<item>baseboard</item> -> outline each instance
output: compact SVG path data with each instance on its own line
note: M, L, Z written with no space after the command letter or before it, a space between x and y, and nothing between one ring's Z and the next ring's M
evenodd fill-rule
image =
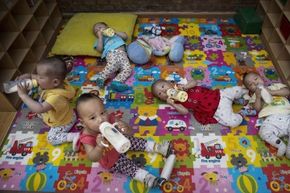
M203 17L212 18L216 17L223 18L227 18L231 17L236 13L234 12L134 12L132 13L136 14L141 17L155 16L158 17L158 16L165 17L185 17L183 18L192 17Z
M215 17L222 18L228 18L233 16L236 12L121 12L124 13L132 13L137 15L140 17L147 17L151 16L160 17L182 17L186 18L191 17L198 17L217 18ZM70 18L71 17L77 13L63 13L63 17L66 19Z
M2 147L3 143L4 142L6 137L9 132L10 127L11 127L15 117L17 113L18 112L0 112L0 121L1 125L0 140L0 147Z

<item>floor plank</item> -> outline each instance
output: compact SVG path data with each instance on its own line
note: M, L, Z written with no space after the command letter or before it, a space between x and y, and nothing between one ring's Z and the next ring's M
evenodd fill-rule
M6 136L13 121L15 117L17 112L0 112L0 141L1 146L4 141Z

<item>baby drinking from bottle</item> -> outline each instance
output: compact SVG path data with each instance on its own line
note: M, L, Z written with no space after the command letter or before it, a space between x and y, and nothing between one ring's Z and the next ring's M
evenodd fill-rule
M47 139L52 145L58 145L63 143L72 142L72 148L75 152L75 146L79 137L79 133L70 132L76 120L76 116L70 103L70 102L75 95L75 91L74 89L65 78L67 74L67 68L65 63L60 59L56 57L48 57L37 62L36 69L36 74L24 74L18 77L16 81L4 84L4 88L6 87L6 92L12 92L17 91L19 97L23 102L31 111L41 115L42 120L49 128ZM37 101L28 94L30 88L37 84L40 96Z
M166 141L160 144L153 141L149 141L145 139L132 136L130 136L131 129L124 122L120 121L112 125L108 122L109 118L102 100L96 94L86 93L80 96L77 101L77 110L80 121L83 127L78 144L79 145L83 145L89 159L95 162L99 162L102 167L107 169L113 173L119 173L128 176L145 184L148 188L157 187L161 187L166 182L166 178L157 177L145 170L137 166L132 160L128 158L124 152L129 146L129 150L137 151L154 152L159 153L165 157L171 156L171 142ZM113 132L120 136L119 132L125 135L129 142L128 144L125 139L119 141L125 141L121 144L126 146L119 146L105 141L104 137L108 137ZM105 129L109 129L108 134L105 134ZM113 139L107 141L115 142ZM118 131L114 130L118 128ZM125 147L123 149L119 147Z

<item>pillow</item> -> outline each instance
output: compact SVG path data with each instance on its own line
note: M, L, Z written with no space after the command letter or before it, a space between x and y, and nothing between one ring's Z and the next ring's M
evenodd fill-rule
M78 13L73 16L67 23L64 28L58 36L54 45L52 49L51 54L56 55L79 55L98 56L102 55L94 49L93 50L93 46L96 40L96 37L93 33L93 25L98 22L104 22L108 24L108 26L118 31L126 32L128 36L127 44L131 42L132 35L137 17L138 16L134 14L124 13Z

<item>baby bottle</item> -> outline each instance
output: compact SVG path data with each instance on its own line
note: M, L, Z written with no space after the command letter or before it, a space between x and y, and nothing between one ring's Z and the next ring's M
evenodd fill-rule
M176 86L175 87L167 90L167 95L168 97L173 99L177 101L184 102L188 99L188 95L185 91L179 90L178 90Z
M163 178L165 178L167 180L170 178L174 165L176 158L177 157L173 154L172 154L170 155L169 155L165 162L163 169L160 176Z
M269 104L272 103L273 98L271 94L267 91L263 85L260 85L257 87L261 89L261 96L265 103Z
M130 149L131 144L128 138L125 137L119 130L115 128L115 126L107 122L103 122L100 126L100 131L102 134L112 145L119 153L124 153ZM108 148L108 144L105 144L103 141L102 144L103 145Z
M19 83L24 86L27 85L29 90L32 89L32 88L37 86L37 81L34 79L23 79L23 80L7 81L3 83L4 92L6 93L10 93L17 92L17 84L19 84Z
M108 28L102 31L103 35L110 37L114 36L115 33L113 29L112 28Z

